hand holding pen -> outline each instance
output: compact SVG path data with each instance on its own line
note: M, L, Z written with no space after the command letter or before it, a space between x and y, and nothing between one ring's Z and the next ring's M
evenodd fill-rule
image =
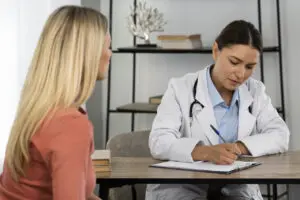
M250 155L250 153L247 148L242 142L238 141L237 140L234 144L238 145L237 146L237 148L240 153L236 155L239 157L242 155ZM227 143L225 139L221 136L220 132L212 125L209 126L212 128L212 129L219 137L222 141L223 143Z
M192 154L193 159L196 160L208 161L212 162L216 164L223 164L221 165L232 164L235 160L239 159L238 158L242 153L237 143L226 143L225 139L220 135L216 128L215 128L211 125L212 130L220 137L220 139L225 143L211 146L196 146L193 151Z
M225 139L221 136L220 132L212 125L209 126L212 128L212 129L218 136L222 141L223 143L227 143ZM239 152L241 153L236 153L239 158L242 154L242 153L241 149L240 149L238 144L236 143L233 144L237 144L237 147L234 148L236 148L238 152Z
M197 145L192 152L192 157L196 162L196 160L207 161L212 162L216 164L225 165L231 164L238 159L238 155L242 154L241 153L239 149L237 144L233 143L222 143L224 144L212 145L214 146Z

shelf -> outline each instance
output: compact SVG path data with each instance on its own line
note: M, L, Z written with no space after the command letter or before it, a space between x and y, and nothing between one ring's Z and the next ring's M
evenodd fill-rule
M184 53L188 54L190 53L211 54L211 47L206 47L199 49L165 49L157 47L148 47L150 48L142 47L124 47L120 48L116 49L118 50L113 50L113 53L173 53ZM271 47L266 47L262 50L265 52L279 52L279 47L275 46L269 46Z
M116 110L110 110L110 112L121 113L119 112L132 113L156 113L158 105L146 103L144 103L138 102L140 103L135 103L127 104L119 107L118 106ZM278 113L282 113L282 108L278 107L276 109Z
M122 112L139 113L156 113L158 105L146 103L134 103L130 104L127 104L123 106L118 107L115 112Z

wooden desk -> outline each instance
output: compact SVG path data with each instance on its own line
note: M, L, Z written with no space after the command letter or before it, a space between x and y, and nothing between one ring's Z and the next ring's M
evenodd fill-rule
M190 171L167 169L149 167L150 164L161 162L160 161L149 158L116 157L112 158L112 172L108 173L96 173L97 183L101 185L101 188L99 193L101 198L105 200L107 199L109 188L140 183L148 184L148 183L197 184L225 183L236 184L249 184L253 183L260 184L269 184L273 183L282 184L300 184L300 151L295 151L282 154L261 157L248 160L262 162L262 165L230 174L229 175L223 174L207 173Z

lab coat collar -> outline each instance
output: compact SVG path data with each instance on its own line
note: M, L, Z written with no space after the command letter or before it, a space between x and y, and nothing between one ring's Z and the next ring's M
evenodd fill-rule
M219 136L214 132L210 126L211 124L215 127L217 127L216 119L214 113L213 107L209 96L207 82L207 78L206 74L208 69L209 71L209 66L208 66L203 70L199 71L198 80L198 82L196 94L196 99L203 104L204 107L200 113L196 116L198 123L202 125L201 126L209 142L213 145L215 145L219 143Z
M238 139L241 139L249 135L250 135L251 132L256 121L256 117L252 115L251 110L252 110L253 98L250 92L250 88L246 82L239 87L240 100L239 111L239 124L238 135Z
M238 87L241 103L240 101L240 109L248 109L251 105L253 101L253 98L251 94L250 93L250 88L248 86L247 82Z
M197 88L196 93L196 99L204 105L204 107L212 106L209 96L208 90L207 79L206 73L210 66L208 66L203 70L199 71L198 78Z

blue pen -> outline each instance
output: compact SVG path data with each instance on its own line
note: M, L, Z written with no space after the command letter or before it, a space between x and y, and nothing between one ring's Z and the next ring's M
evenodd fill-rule
M213 130L219 137L224 143L226 143L225 139L221 136L218 130L212 125L209 126L213 129Z
M212 125L209 126L213 129L213 130L220 138L224 143L226 143L225 139L221 136L218 130ZM236 154L238 157L239 158L242 156L240 154Z

